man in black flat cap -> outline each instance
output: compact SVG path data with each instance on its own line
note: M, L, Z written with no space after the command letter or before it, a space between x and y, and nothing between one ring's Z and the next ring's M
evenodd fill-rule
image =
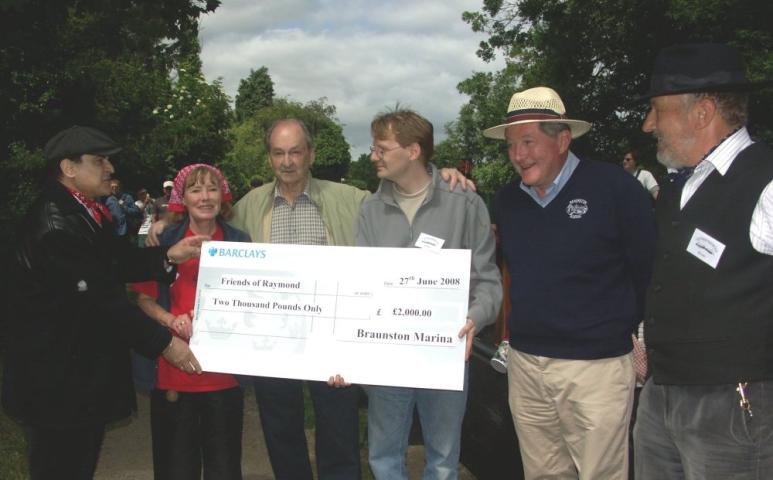
M773 479L773 150L751 138L746 128L748 91L763 84L748 83L741 54L733 48L723 44L686 44L663 49L656 58L650 92L640 98L650 100L650 108L642 128L657 139L658 160L669 168L695 170L684 182L667 183L661 191L656 208L659 236L655 268L646 303L645 330L651 375L641 394L634 435L635 479Z
M176 272L174 265L198 254L203 237L190 237L168 248L137 248L115 234L109 210L96 199L110 193L110 180L114 170L109 157L122 149L104 133L92 128L76 126L56 134L45 146L47 177L40 197L30 210L20 231L10 264L9 298L2 392L2 404L8 414L22 422L27 436L31 479L89 479L93 477L106 423L127 417L135 405L129 353L130 347L150 357L161 355L185 372L200 372L200 366L185 342L173 337L167 330L143 315L126 297L125 282L151 279L173 281Z

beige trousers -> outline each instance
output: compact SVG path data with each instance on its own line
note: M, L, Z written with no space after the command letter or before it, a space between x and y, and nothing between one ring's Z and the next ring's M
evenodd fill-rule
M631 353L618 357L594 360L566 360L530 355L511 348L508 354L509 405L517 434L526 480L543 479L626 480L628 476L628 430L635 384L635 375Z

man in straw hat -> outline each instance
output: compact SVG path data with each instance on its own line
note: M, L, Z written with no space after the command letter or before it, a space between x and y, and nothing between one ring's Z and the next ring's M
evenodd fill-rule
M135 406L129 351L130 347L150 357L162 355L172 364L188 373L201 372L198 362L185 343L145 316L127 299L125 282L152 279L169 282L175 279L176 265L199 253L203 236L189 237L169 247L139 249L116 235L109 210L97 198L110 194L110 181L114 171L111 158L122 149L101 131L89 127L75 126L56 134L45 146L48 176L39 199L31 208L20 230L7 278L11 278L8 311L7 350L4 360L2 403L7 413L23 423L27 439L31 479L89 479L93 477L106 424L127 417Z
M518 438L526 478L591 479L626 479L628 474L628 428L636 379L631 356L633 331L642 318L644 296L651 271L655 233L649 197L633 177L614 164L580 159L569 150L571 141L589 131L590 123L567 118L560 95L548 87L535 87L512 95L505 123L483 131L486 137L507 140L509 159L521 177L498 191L493 205L504 256L512 278L509 290L512 310L508 318L510 350L508 354L509 403Z
M642 390L634 435L636 479L773 479L773 286L773 150L751 139L746 127L748 91L763 84L748 83L739 51L724 44L684 44L663 49L656 57L650 91L639 99L649 99L650 109L641 128L656 137L658 161L673 169L695 169L686 181L667 184L661 192L655 212L659 233L655 268L647 299L645 325L651 376Z

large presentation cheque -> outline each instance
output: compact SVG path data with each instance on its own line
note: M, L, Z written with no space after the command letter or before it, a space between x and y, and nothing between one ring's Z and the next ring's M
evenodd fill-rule
M205 371L326 381L331 375L340 374L350 383L461 390L463 386L465 341L457 336L465 323L468 306L470 251L409 248L366 248L222 242L206 242L202 248L196 298L194 329L191 346Z

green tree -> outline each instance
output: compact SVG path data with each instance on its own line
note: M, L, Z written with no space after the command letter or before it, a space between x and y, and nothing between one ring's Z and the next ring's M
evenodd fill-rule
M243 121L253 115L259 110L272 104L274 95L274 84L268 72L268 68L264 66L256 71L252 70L247 78L240 80L237 95L235 99L235 108L234 110L237 121Z
M215 0L113 0L106 2L83 0L15 0L0 2L0 71L0 159L0 203L20 207L11 211L9 221L0 228L0 244L5 245L16 221L37 194L35 179L43 163L38 148L57 131L73 124L90 125L105 130L126 148L116 159L118 171L129 189L151 180L154 186L164 169L166 157L142 150L158 127L158 120L151 112L176 88L170 75L186 62L199 69L197 34L199 14L215 10L220 2ZM22 168L20 158L26 158L31 161ZM213 131L227 132L227 128L221 127ZM212 152L211 157L223 156Z
M164 95L159 96L159 103L151 112L156 123L137 147L139 151L148 156L147 161L142 163L149 173L157 176L161 173L173 174L182 167L189 164L202 162L212 164L219 164L231 148L229 130L231 122L231 113L228 99L219 80L210 84L204 80L202 73L186 62L177 70L175 77ZM165 172L159 172L159 159L163 159Z
M370 159L370 154L362 153L356 161L350 163L346 179L346 183L350 184L358 188L375 192L378 188L380 180L377 175L376 171Z
M482 136L482 131L486 128L502 123L506 114L507 102L510 96L519 86L518 70L511 64L499 72L495 73L477 73L458 84L457 89L469 97L469 101L461 107L457 119L444 127L449 138L436 146L435 161L439 166L459 166L463 160L471 160L473 167L471 175L478 185L478 191L486 201L490 201L494 193L503 185L500 181L506 182L514 178L515 174L508 161L504 142L491 140Z
M773 39L768 20L773 14L773 3L766 0L523 0L517 1L485 0L480 12L464 12L463 17L475 31L487 33L489 38L480 44L478 55L486 61L498 54L504 55L524 88L540 85L552 86L561 95L570 116L591 121L594 126L590 133L572 145L579 154L617 161L624 145L630 144L652 155L653 141L639 130L647 105L631 104L630 100L646 90L654 56L661 47L685 41L723 41L737 46L745 55L751 78L773 78ZM753 96L752 115L758 120L751 126L758 136L771 140L771 121L768 116L757 116L772 106L769 92L765 95ZM505 105L510 95L501 97L500 102Z
M312 169L313 176L334 181L340 181L347 169L351 160L348 144L343 136L342 128L335 115L336 111L335 107L327 104L324 98L303 103L284 98L274 99L272 104L257 111L249 118L234 125L231 131L233 142L233 150L227 155L222 165L224 172L233 184L237 198L248 190L250 178L256 176L271 180L274 176L267 160L268 156L264 144L265 132L276 120L289 117L301 119L308 127L314 139L316 148L316 159Z

